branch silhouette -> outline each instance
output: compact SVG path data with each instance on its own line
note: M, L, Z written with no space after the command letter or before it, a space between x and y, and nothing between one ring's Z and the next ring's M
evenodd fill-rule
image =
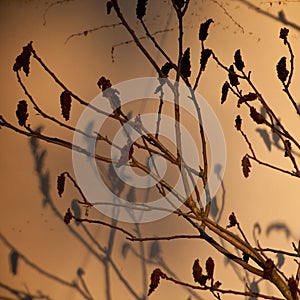
M176 20L176 38L174 42L177 52L173 58L154 37L159 33L169 33L167 29L152 32L145 20L150 4L145 0L137 0L136 11L137 27L145 33L144 37L134 28L117 0L106 1L107 15L114 14L119 23L97 27L69 36L66 42L75 36L85 35L101 29L119 27L129 34L131 39L120 44L133 43L156 74L155 94L159 94L159 102L154 123L155 131L149 129L140 114L132 115L123 104L124 96L106 77L101 76L97 84L109 110L92 105L73 92L46 64L30 42L26 45L13 66L17 82L30 104L39 116L57 128L57 138L43 133L44 128L31 129L27 100L18 101L16 112L18 126L0 115L0 125L12 133L30 137L30 144L41 194L43 208L48 208L52 213L89 254L93 256L104 270L106 300L112 300L113 276L117 278L132 299L142 300L154 292L162 279L184 288L195 298L200 299L205 291L218 300L225 294L251 298L298 300L299 296L300 263L299 259L300 245L292 244L294 252L261 246L255 230L262 230L258 221L254 229L253 243L244 231L235 211L228 215L228 224L222 224L226 191L222 176L225 167L219 163L215 165L210 161L208 151L209 141L205 132L207 124L203 124L205 109L199 102L196 91L202 83L202 76L208 67L208 61L214 62L220 71L229 76L221 88L221 105L230 97L236 99L238 109L243 107L248 116L237 115L234 126L248 149L241 160L242 172L245 178L252 176L252 162L256 163L296 179L300 178L300 171L298 166L300 143L273 108L272 104L254 82L249 68L244 61L240 49L235 50L232 63L228 67L213 49L207 48L210 27L215 20L209 18L200 24L198 37L200 48L198 71L193 78L191 56L193 49L184 38L185 24L191 1L174 0L170 1ZM68 199L69 207L63 215L51 197L50 188L50 172L45 166L46 151L39 144L40 140L79 153L87 160L95 159L103 180L114 196L113 202L101 198L100 202L87 196L83 188L72 173L64 170L57 178L58 197L65 197L65 184L71 184L80 199ZM198 258L194 260L191 272L194 280L193 284L181 279L166 262L160 251L160 243L181 239L192 239L208 245L229 264L244 286L244 291L223 287L221 280L216 280L215 261L212 257L206 258L205 265L201 266ZM9 256L11 272L15 276L19 271L18 266L21 261L42 275L66 287L74 290L84 299L97 299L84 276L86 270L79 265L75 280L70 281L51 273L36 264L0 234L0 240L11 251ZM60 104L63 120L49 114L40 106L23 79L31 74L30 64L34 60L61 90L57 100ZM145 236L136 213L144 214L147 212L168 212L189 226L193 233ZM291 91L295 74L295 56L289 38L289 28L281 28L279 38L287 48L289 58L282 56L274 68L283 92L295 114L300 115L299 106ZM184 132L182 127L184 115L182 104L186 100L191 103L197 117L197 146L200 150L201 162L197 165L192 165L185 156ZM107 132L93 132L93 124L89 123L87 130L80 130L68 124L73 100L83 109L88 109L107 119L109 128ZM261 158L242 123L245 118L255 127L269 149L274 144L282 152L275 164L269 162L268 157ZM132 168L156 183L141 196L134 191L123 178L118 177L121 172ZM122 255L125 259L130 251L139 261L139 271L142 277L141 287L137 287L116 262L116 255ZM164 125L162 113L169 95L172 99L172 112L174 120L172 127L175 147L171 147L163 137L162 129ZM221 186L221 208L217 206L215 196L209 184L210 168L217 177ZM110 207L113 216L108 220L90 218L90 211L101 206ZM83 136L86 148L60 137L60 129ZM286 237L296 240L286 225L278 222L267 226L266 236L275 231L285 231ZM283 12L277 17L259 9L247 1L240 2L297 30L297 26L287 21ZM160 177L159 164L153 159L154 155L164 159L172 174ZM89 229L93 226L100 226L108 231L106 239L97 240ZM266 280L277 290L277 294L269 295L260 292L259 284ZM291 258L298 268L293 275L287 275L281 267ZM111 136L115 127L123 129L125 142L118 144ZM0 287L20 298L30 295L1 283ZM160 196L170 206L162 207L151 203L151 194ZM125 208L132 225L121 223L121 208ZM116 254L117 238L119 234L124 236L125 241ZM214 0L241 30L244 30L229 14L225 7ZM182 189L178 188L173 179L175 175L181 178ZM102 147L91 147L88 139L95 139ZM44 294L35 294L29 299L48 299ZM50 8L67 1L58 1L49 5L45 12L44 18ZM149 265L156 267L150 276L149 285L147 278ZM166 62L162 65L153 53L153 46L157 54ZM120 157L108 156L112 149L116 150ZM149 258L145 255L147 242L150 250ZM181 84L187 88L187 93L182 92ZM273 143L269 137L268 132L273 133ZM207 200L202 204L202 195ZM276 264L273 258L272 253L276 255Z

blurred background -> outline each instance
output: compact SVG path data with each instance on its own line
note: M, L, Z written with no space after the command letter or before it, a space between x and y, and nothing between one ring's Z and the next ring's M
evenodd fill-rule
M17 134L3 127L0 132L1 154L0 158L1 170L0 272L0 299L145 299L152 270L157 267L173 277L193 284L192 265L198 257L202 266L210 255L216 263L215 278L222 282L222 288L244 291L247 282L254 290L279 296L266 281L260 281L230 263L215 250L202 240L155 241L140 243L127 241L124 235L102 226L73 223L67 226L62 220L68 206L78 215L85 216L76 201L80 196L68 179L63 197L59 198L56 189L57 176L64 171L73 172L71 151ZM106 16L105 0L70 1L0 0L1 58L0 78L2 95L0 105L1 115L18 127L15 112L18 101L26 98L12 69L15 59L29 41L46 64L68 88L89 103L100 92L96 82L103 75L114 84L137 77L156 76L154 70L135 45L123 27L117 26L88 31L102 26L119 23L114 13ZM261 246L293 251L292 242L297 243L300 236L299 215L300 187L298 179L253 163L249 178L245 179L242 174L241 159L249 151L242 137L234 128L234 120L237 114L242 115L244 128L259 158L292 171L291 163L284 157L284 151L274 145L271 132L264 131L249 119L246 108L238 109L235 97L231 96L224 105L220 104L221 88L228 75L210 59L197 90L209 103L220 120L227 144L227 163L222 185L213 203L212 216L220 225L227 226L230 213L234 211L249 240L254 243L257 238ZM214 19L206 45L214 50L219 59L227 66L232 65L234 52L240 48L247 70L252 71L253 82L288 129L299 141L299 117L283 92L276 74L276 64L282 56L288 56L288 51L279 38L280 27L290 28L289 38L295 54L295 71L291 91L297 101L300 97L299 83L300 77L300 41L300 1L237 1L192 0L184 24L184 48L191 47L192 76L190 81L194 82L198 69L200 46L198 38L199 24L210 18ZM177 29L176 16L169 1L149 1L145 21L151 32L164 31L155 35L160 44L176 62ZM31 60L29 76L22 79L42 109L61 120L59 96L62 91L36 61ZM158 221L139 225L120 223L114 224L130 230L137 236L162 236L178 234L198 234L184 220L175 216L170 216ZM155 299L214 299L208 292L197 292L163 281L150 298ZM72 140L72 134L44 120L29 106L29 122L31 127L51 136ZM124 15L140 37L144 34L135 17L136 0L119 1ZM293 259L288 260L269 254L288 276L295 273L297 266ZM81 106L73 102L69 124L75 126L82 110ZM159 66L165 62L145 38L142 43L148 46ZM112 222L96 210L91 209L88 217ZM142 111L146 108L140 103L138 108ZM225 296L221 299L232 299L233 296ZM245 85L243 91L251 90Z

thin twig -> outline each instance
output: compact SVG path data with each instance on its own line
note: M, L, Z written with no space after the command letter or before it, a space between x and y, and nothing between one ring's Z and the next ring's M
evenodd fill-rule
M80 147L70 142L57 138L44 135L39 132L30 130L31 131L26 131L18 128L6 121L3 116L0 115L0 126L3 126L8 128L22 135L24 135L30 137L34 137L45 141L51 144L53 144L77 151L78 152L86 155L90 157L94 157L95 159L110 163L113 163L112 159L96 154L92 154L87 151L87 150ZM30 129L30 126L25 129Z
M247 154L248 158L249 158L255 161L259 164L275 170L292 176L299 177L300 175L298 172L293 172L283 169L272 164L270 164L260 160L256 155L252 146L252 145L244 131L242 130L243 129L239 130L244 138L248 146L250 151L251 151L252 155Z
M91 33L105 28L114 28L123 24L120 22L118 23L116 23L108 25L102 25L91 29L85 30L82 32L77 33L69 35L65 41L65 44L71 39L77 36L86 36Z
M244 35L244 31L245 32L243 27L231 16L224 6L217 1L215 0L209 0L211 1L220 7L223 11L237 27L241 29L241 30Z
M300 115L300 110L298 105L291 94L288 87L288 84L283 83L284 88L283 90L287 95L289 99L293 105L298 115Z
M75 221L83 223L85 222L86 223L97 224L102 225L107 227L112 228L123 233L128 236L132 238L135 238L135 236L128 231L121 227L113 225L109 223L102 221L98 220L94 220L86 218L79 218L73 215L72 216L72 217Z
M286 88L289 88L294 72L294 56L293 52L292 47L289 41L286 38L285 43L287 45L290 55L290 66L291 66L289 74L288 79L286 86Z
M204 286L194 285L177 280L165 274L161 277L161 278L172 282L176 284L188 287L197 290L204 290L212 292L217 292L223 294L230 294L238 296L242 296L260 298L274 300L283 300L283 298L280 298L259 293L249 292L244 292L232 290L227 290L218 288L214 289L208 286Z
M129 25L123 16L123 14L122 14L117 0L111 0L111 2L116 13L121 22L133 39L138 48L139 48L148 60L152 65L159 75L161 77L165 77L165 76L161 71L159 67L155 61L146 49L141 43L139 39L136 35L134 31Z
M159 51L166 59L166 60L174 66L175 65L171 59L168 55L162 48L158 43L154 37L158 32L161 33L159 32L163 33L169 31L173 31L173 28L172 28L168 30L167 29L160 31L154 32L152 35L149 31L148 28L143 20L144 19L140 19L141 23L145 31L147 37L152 41L154 45Z
M133 43L135 43L135 41L134 39L130 39L130 40L123 41L119 43L115 44L111 47L111 58L112 62L116 62L115 61L114 53L116 48L121 46L126 45ZM158 34L163 33L170 31L173 31L173 28L169 28L171 29L159 30L153 33L154 36ZM145 36L137 37L139 41L146 39L148 37L146 34Z
M71 176L69 172L63 172L63 174L67 176L71 181L74 185L74 186L78 191L83 199L85 205L86 204L91 205L87 199L79 186L74 178Z
M267 248L254 248L258 251L263 252L273 252L271 253L281 254L293 257L300 257L300 254L286 251L281 250L277 249Z
M134 242L135 241L140 241L138 242L147 241L153 241L166 240L183 239L198 239L201 237L198 235L171 235L173 236L157 237L143 237L139 238L135 237L134 238L130 237L127 237L127 239Z

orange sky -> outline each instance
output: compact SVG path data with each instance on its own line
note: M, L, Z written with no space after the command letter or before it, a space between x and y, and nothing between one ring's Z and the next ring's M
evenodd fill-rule
M207 245L200 241L181 241L144 244L144 250L138 244L129 244L121 234L116 234L113 249L112 262L109 267L110 281L108 285L105 266L101 260L103 253L86 234L86 230L74 224L68 227L60 219L78 196L68 181L65 196L58 198L55 187L57 175L66 170L72 172L71 152L40 141L35 149L27 138L18 135L5 128L1 128L1 181L0 262L1 266L0 282L16 289L35 293L40 290L54 299L82 299L77 291L61 283L57 278L70 282L74 280L80 284L77 272L79 267L85 271L83 277L95 299L121 299L135 299L133 295L142 295L146 283L153 268L164 265L167 273L172 271L183 280L192 283L191 267L194 260L199 257L203 264L208 255L216 260L218 280L222 281L224 288L245 289L230 266L224 266L224 259ZM115 62L111 60L111 47L131 39L123 28L105 29L83 36L75 37L65 43L69 35L100 26L117 22L115 15L105 16L105 1L69 1L52 7L47 11L45 1L2 1L0 3L1 21L1 61L0 76L2 95L0 107L1 114L17 126L15 112L18 101L26 98L17 82L12 66L22 47L32 40L34 48L50 68L70 89L88 102L99 93L97 82L100 76L104 75L114 83L138 77L155 76L155 72L132 43L116 47L114 52ZM227 144L227 164L224 179L225 201L220 224L226 226L229 213L235 210L241 224L252 241L252 228L257 221L262 229L260 240L263 245L292 251L291 242L299 240L299 180L254 164L250 176L247 180L243 178L240 163L241 159L248 149L242 138L233 127L235 116L240 113L245 121L245 127L260 157L290 169L282 154L273 147L269 153L251 121L247 118L248 110L236 108L236 101L232 96L225 105L220 105L220 93L222 84L227 78L226 74L211 61L200 83L199 93L206 98L220 120ZM197 73L199 56L198 25L210 17L215 20L206 45L212 48L226 65L231 64L235 50L240 48L247 68L252 71L252 79L291 132L299 139L299 121L286 97L281 91L280 83L276 77L275 65L281 57L289 54L278 36L282 23L275 19L279 14L291 22L290 39L296 56L294 81L292 87L295 98L300 98L300 93L297 87L300 76L300 65L296 55L300 52L299 34L300 3L289 1L274 1L272 5L259 1L254 1L265 13L257 12L247 5L247 1L191 1L191 9L186 21L184 39L185 47L191 47L192 71L192 81ZM61 120L59 98L61 91L36 62L32 61L29 78L22 77L41 107ZM162 6L155 7L149 0L149 13L145 20L153 32L166 28L175 30L156 36L172 57L176 57L176 36L175 15L170 15L170 6L163 1ZM182 220L172 216L162 220L139 226L145 236L166 235L174 233L196 233ZM43 132L55 137L72 138L71 134L43 120L29 107L30 123L34 129L42 125ZM151 299L165 299L171 295L173 299L187 299L190 295L188 290L163 282ZM9 261L11 250L5 239L38 268L31 267L20 258L16 276L11 273ZM86 227L101 247L107 247L110 230L91 225ZM120 1L124 12L134 28L139 28L135 18L135 1ZM161 254L145 267L134 253L143 250L147 259L151 259L151 253ZM74 126L82 110L81 106L73 104L70 124ZM293 262L283 265L289 276L295 269ZM165 63L152 47L151 52L159 64ZM91 211L91 217L109 220L96 211ZM266 293L271 292L271 288L263 283L260 290ZM217 194L218 207L221 208L223 191ZM210 299L211 295L198 293L198 299ZM288 230L271 230L283 223ZM0 295L10 295L0 287ZM48 274L55 274L56 280L51 279ZM134 230L134 225L126 225L128 229ZM149 41L144 41L146 46L150 46Z

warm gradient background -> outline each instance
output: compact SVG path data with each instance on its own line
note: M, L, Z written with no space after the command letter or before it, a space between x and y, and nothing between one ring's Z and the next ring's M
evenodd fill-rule
M67 284L74 281L80 284L77 272L80 267L84 272L83 277L94 299L140 299L147 289L152 268L160 267L170 274L175 274L182 280L192 283L191 266L197 257L203 265L207 256L212 256L216 263L216 278L223 283L222 287L244 290L243 279L245 275L242 270L235 271L218 253L202 241L190 241L186 240L156 243L128 244L123 235L93 225L84 227L73 224L66 226L61 218L77 195L69 181L63 198L58 198L55 187L57 175L66 170L72 172L71 152L39 141L35 147L29 139L3 128L0 132L1 154L0 164L1 168L0 275L0 297L11 296L2 285L36 294L39 290L53 299L83 299L78 293ZM24 96L12 69L15 58L31 39L36 50L46 63L67 86L88 102L100 92L96 84L100 76L104 75L114 83L137 77L155 75L150 65L132 43L115 48L115 63L111 59L111 46L131 39L123 28L105 29L84 36L76 37L64 43L69 35L103 25L112 24L117 21L114 15L105 16L105 0L71 1L51 6L55 1L42 1L0 0L1 42L1 61L0 74L1 90L0 113L16 125L15 111L16 105ZM234 210L251 242L254 224L259 224L261 231L259 239L262 246L292 250L291 241L297 242L300 236L299 216L300 206L300 189L299 180L254 164L249 179L243 178L240 163L242 157L248 150L242 138L233 127L235 116L240 113L244 120L244 126L260 157L290 169L282 153L272 147L270 152L266 147L244 109L237 111L235 99L220 106L220 89L227 76L212 60L200 82L199 91L209 102L220 119L227 143L228 157L223 189L217 194L218 222L226 226L228 215ZM231 64L235 50L240 48L248 70L252 70L252 77L257 86L292 134L299 138L299 119L281 89L280 83L276 77L275 67L280 57L289 54L279 38L279 31L285 21L290 22L290 39L296 56L294 81L292 91L296 99L300 99L299 83L300 79L300 3L294 1L264 1L191 1L190 13L186 19L184 41L186 47L191 47L192 71L194 76L198 69L199 51L198 32L199 24L210 17L216 21L211 28L207 46L213 48L221 60L227 65ZM59 98L61 91L36 62L31 62L31 75L24 80L41 107L61 120ZM176 28L175 17L167 1L150 1L146 21L152 32L167 28ZM184 221L173 216L160 221L143 225L138 228L144 236L180 233L195 233ZM212 299L211 295L204 293L193 294L182 288L163 281L151 299ZM33 128L43 126L45 133L71 140L71 134L44 121L30 109L30 123ZM175 31L156 36L172 57L176 57L176 35ZM133 27L137 27L135 16L135 1L120 1L124 13L129 19ZM9 258L13 247L20 255L16 276L12 274ZM111 246L111 265L104 262L94 253ZM73 104L70 124L75 125L82 107ZM284 263L283 268L289 277L296 269L296 264L291 260ZM264 282L259 282L261 292L271 293L272 289ZM91 211L89 216L109 221L96 211ZM144 251L145 266L135 254ZM165 63L153 50L154 56L159 64ZM131 230L137 230L133 225L120 224ZM99 243L99 250L86 233ZM255 279L251 275L247 280L251 282Z

